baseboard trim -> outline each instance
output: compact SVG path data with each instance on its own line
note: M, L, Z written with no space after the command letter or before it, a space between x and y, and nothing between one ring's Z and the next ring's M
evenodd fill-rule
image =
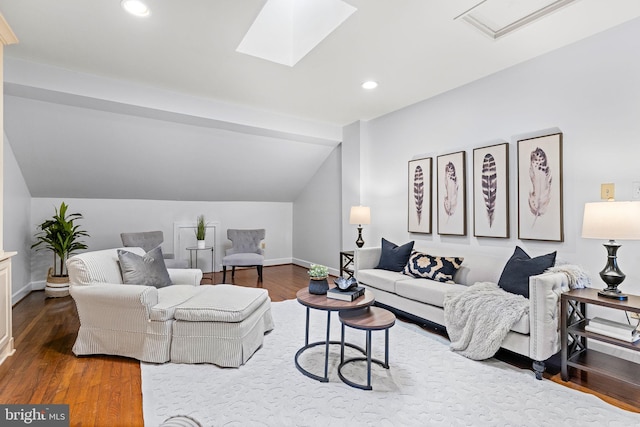
M291 263L305 268L309 268L311 265L316 263L296 258L293 258ZM329 274L333 276L339 276L339 270L334 268L329 268Z
M39 281L37 282L30 282L14 293L12 295L12 306L14 306L28 295L35 290L44 290L46 283L45 281Z

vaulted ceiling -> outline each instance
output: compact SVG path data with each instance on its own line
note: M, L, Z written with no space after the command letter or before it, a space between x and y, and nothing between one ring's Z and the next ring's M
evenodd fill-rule
M640 16L640 1L618 0L614 3L597 0L579 0L502 38L492 39L457 17L477 4L478 0L441 1L435 0L344 0L357 10L293 66L282 65L235 51L266 0L146 0L152 13L144 19L125 14L118 0L0 0L0 9L21 42L5 49L5 131L33 197L141 198L183 200L254 200L293 201L341 139L341 127L358 120L368 120L452 89ZM372 91L363 90L359 84L373 78L380 86Z

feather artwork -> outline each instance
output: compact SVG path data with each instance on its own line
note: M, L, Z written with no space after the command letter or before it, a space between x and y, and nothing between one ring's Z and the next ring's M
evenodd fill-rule
M422 207L424 199L424 188L423 171L420 165L417 165L415 169L414 176L414 185L413 189L418 225L421 221Z
M444 208L446 213L449 217L454 214L457 207L458 185L458 181L454 164L452 162L448 162L445 167L444 172L444 185L445 189Z
M481 185L484 202L489 223L489 227L493 225L495 211L497 188L497 176L495 159L491 153L487 153L484 157L482 166Z
M552 175L547 160L547 155L543 150L538 147L531 153L529 174L532 186L532 190L529 193L529 207L531 212L534 216L533 226L537 218L545 214L551 200L551 191Z

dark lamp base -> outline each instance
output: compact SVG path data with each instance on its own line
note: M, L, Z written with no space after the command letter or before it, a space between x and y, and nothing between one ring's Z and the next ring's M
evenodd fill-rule
M628 300L628 296L616 289L605 289L598 292L598 295L604 297L612 299L621 300Z
M628 296L620 292L617 288L624 280L626 276L619 268L617 262L617 250L621 246L611 239L609 242L603 245L607 251L607 262L604 268L600 273L601 279L607 284L607 288L598 292L598 295L607 298L619 300L627 300Z
M362 227L360 226L358 226L358 237L356 241L356 244L358 248L362 248L363 247L365 242L364 241L362 237Z

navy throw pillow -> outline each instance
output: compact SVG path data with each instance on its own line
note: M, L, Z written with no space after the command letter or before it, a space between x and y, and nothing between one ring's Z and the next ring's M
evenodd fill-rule
M500 277L498 284L501 288L508 292L521 295L529 299L529 277L541 274L555 264L556 252L532 258L522 249L517 245L514 253L507 262Z
M408 261L412 251L414 243L414 240L401 246L399 246L382 238L381 246L382 246L381 254L379 262L376 268L397 272L401 272L404 268Z

